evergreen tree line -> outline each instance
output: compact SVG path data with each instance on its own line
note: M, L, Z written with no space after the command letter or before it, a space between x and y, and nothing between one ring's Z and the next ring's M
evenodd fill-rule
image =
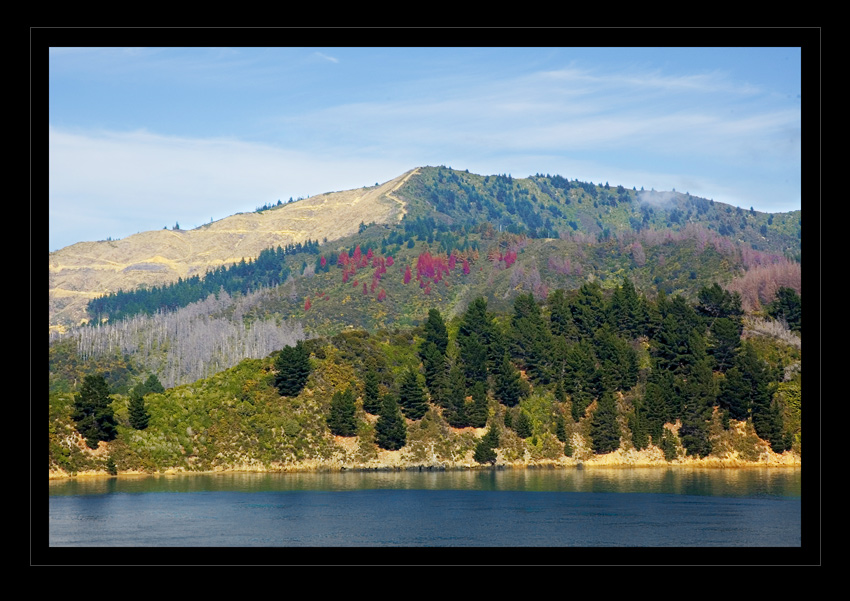
M617 395L639 389L628 417L634 445L640 450L652 442L672 455L675 451L665 424L680 422L679 440L688 454L702 457L710 453L709 427L714 411L719 411L723 425L730 428L730 420L751 420L758 436L768 441L777 453L790 448L790 437L783 427L779 409L772 401L773 391L782 374L773 373L751 344L742 340L740 297L715 285L703 288L695 304L678 295L669 299L662 291L654 300L638 293L628 279L606 295L597 283L588 283L572 293L556 290L541 304L530 294L517 296L510 316L490 314L482 297L472 302L460 318L456 337L450 340L440 311L430 309L418 350L419 367L409 367L381 397L375 363L370 361L361 376L364 384L363 409L380 417L383 430L395 429L393 435L384 434L386 448L403 446L403 419L420 420L430 407L440 407L444 419L454 428L487 426L489 397L511 409L520 404L535 389L553 391L556 401L569 404L567 415L575 422L589 417L593 447L597 453L608 453L620 447L622 433L617 421ZM505 412L508 426L524 439L532 434L527 414L518 409ZM340 431L355 432L352 398L345 398L348 425ZM639 368L639 347L648 346L649 367Z
M337 436L356 436L359 430L357 392L361 390L362 410L377 417L374 440L380 448L397 450L407 443L407 423L421 420L429 410L437 410L451 427L489 428L474 451L477 462L493 462L504 427L524 439L535 436L535 426L525 402L533 390L536 395L554 395L553 420L556 435L568 456L572 451L566 434L570 421L588 423L593 451L604 454L620 448L622 435L618 415L625 415L635 448L641 449L651 443L661 447L670 459L677 453L667 423L680 422L679 441L689 455L704 456L712 452L708 429L717 414L725 428L734 420L751 422L757 434L779 452L789 448L790 439L772 395L783 374L773 372L748 341L742 339L740 297L716 285L701 288L695 303L678 296L669 299L661 292L653 300L639 293L628 279L607 293L596 283L587 283L574 292L555 291L542 303L529 294L516 297L510 314L493 314L482 297L473 301L452 325L453 336L438 309L431 309L424 324L409 340L417 340L417 363L388 378L386 360L375 346L367 353L356 353L360 381L334 393L325 420L330 431ZM87 376L74 399L73 419L90 447L115 438L117 429L110 405L108 385L102 376ZM281 396L296 397L305 388L311 373L310 349L320 348L313 342L298 341L283 346L274 359L274 384ZM153 375L130 390L129 421L133 429L146 429L149 418L145 398L164 389ZM337 337L353 344L368 337L354 333ZM784 292L777 296L777 305L789 304ZM494 401L505 406L490 417ZM624 391L630 400L619 406Z
M99 323L107 316L113 323L138 314L152 315L162 311L172 311L204 299L211 294L218 295L222 291L231 294L247 294L252 291L284 284L292 271L286 259L301 254L319 254L319 245L318 241L308 241L263 250L256 259L243 259L238 263L209 270L203 277L197 275L184 279L179 277L177 282L161 286L144 287L131 291L120 290L91 300L87 306L87 311L92 318L91 323Z

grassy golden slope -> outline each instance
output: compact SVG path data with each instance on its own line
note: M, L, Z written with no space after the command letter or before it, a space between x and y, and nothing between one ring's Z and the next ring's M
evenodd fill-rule
M404 183L417 170L413 170L379 186L322 194L259 213L241 213L188 231L158 230L138 233L121 240L77 243L49 254L49 322L51 330L78 324L86 318L85 307L89 299L121 289L130 290L142 285L161 285L198 274L202 276L208 269L256 257L266 248L312 240L334 240L357 232L360 223L387 223L400 220L405 211L404 204L391 193Z

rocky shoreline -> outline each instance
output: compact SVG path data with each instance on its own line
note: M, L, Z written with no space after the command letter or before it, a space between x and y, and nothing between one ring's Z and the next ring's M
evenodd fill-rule
M778 454L767 449L755 460L744 460L735 452L720 456L710 456L702 458L680 457L668 462L659 448L651 447L642 451L619 449L609 454L585 456L581 458L562 457L556 460L549 459L510 461L499 459L492 465L476 463L470 456L458 461L446 461L433 457L425 461L414 461L402 451L382 451L376 459L363 463L336 458L324 461L316 460L266 465L258 462L236 463L206 471L187 469L183 467L169 468L153 472L133 471L119 471L118 476L215 474L213 473L265 473L370 471L434 471L500 469L568 469L603 468L678 467L731 469L744 468L801 468L801 455L788 451ZM59 470L49 470L49 480L88 477L112 477L103 470L79 472L72 474Z

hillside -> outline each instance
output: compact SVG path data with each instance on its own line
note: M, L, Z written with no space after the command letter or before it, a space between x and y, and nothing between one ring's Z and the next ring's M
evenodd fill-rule
M207 270L258 256L263 249L309 240L333 240L356 233L361 222L394 223L404 216L404 206L392 193L413 174L415 170L375 187L322 194L260 212L237 214L192 230L163 230L143 232L115 241L80 242L49 254L49 323L51 330L63 329L87 319L85 305L93 298L111 292L165 284L196 275L203 275Z
M342 245L333 243L346 237L344 244L356 245L362 223L388 226L376 234L388 241L393 233L426 241L434 232L475 233L492 240L494 233L514 233L529 239L568 239L581 242L598 241L629 234L656 232L689 232L699 245L719 236L749 253L800 257L801 213L769 214L735 208L685 193L627 190L622 187L571 181L559 176L539 175L521 180L505 176L482 176L440 167L416 168L380 186L324 194L256 213L235 215L190 231L166 230L143 232L118 241L80 242L49 255L49 329L62 330L91 318L84 308L92 298L122 290L159 286L259 256L262 250L308 240L327 242L337 252ZM490 231L480 229L483 224L490 224Z
M440 167L422 167L375 188L333 193L230 218L190 231L147 232L116 242L80 243L51 254L50 434L52 471L61 474L103 470L108 456L124 471L252 469L272 470L481 465L474 452L495 427L500 436L496 461L502 465L536 465L697 463L707 465L799 465L801 378L801 212L766 215L679 193L646 192L539 175L524 179L476 175ZM92 377L102 378L117 420L117 437L88 445L74 420L74 395ZM424 386L424 414L406 415L407 444L395 450L379 446L376 398L404 397L412 373ZM278 358L303 341L312 373L302 392L286 395L277 388ZM150 428L142 432L130 426L132 392L151 375L168 389L150 397ZM440 361L424 346L433 312L445 318L449 350ZM334 407L344 400L354 412L356 434L334 435ZM467 320L483 303L478 346L469 346ZM465 374L458 367L486 354L486 364ZM758 381L747 399L736 393ZM599 433L602 415L611 434ZM74 326L93 317L96 325Z
M771 336L757 324L744 324L740 337L729 342L738 349L735 360L725 356L714 335L714 306L735 320L734 306L705 299L692 307L679 298L655 302L635 295L626 284L605 295L592 285L566 296L554 294L540 306L527 295L518 297L510 313L491 313L482 299L447 323L433 310L418 328L376 332L350 330L332 337L313 338L302 345L308 369L293 390L289 375L293 354L276 351L260 359L247 359L210 377L144 395L145 427L133 427L133 390L108 396L117 431L109 440L89 443L78 433L71 392L50 393L50 477L105 472L110 460L120 473L369 469L433 469L474 468L494 463L501 466L688 465L711 467L801 465L801 352L795 335ZM381 421L394 410L403 424L400 447L383 442ZM492 460L478 455L489 431L498 434ZM691 347L684 366L675 355L685 339ZM340 402L350 394L348 411ZM569 323L557 316L573 315ZM344 432L340 420L351 424Z

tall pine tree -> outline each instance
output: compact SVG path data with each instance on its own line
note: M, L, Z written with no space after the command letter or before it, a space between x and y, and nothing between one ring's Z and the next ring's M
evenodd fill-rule
M355 416L356 410L355 397L350 385L344 392L336 391L333 396L331 402L330 413L327 419L327 423L329 428L334 435L346 437L356 436L357 425Z
M298 340L295 346L286 346L279 353L275 361L275 384L281 395L293 397L298 395L304 387L310 374L311 368L309 358L309 353L302 340Z
M108 385L103 375L88 375L84 379L79 393L75 394L74 401L74 409L72 415L78 431L86 440L87 445L91 448L97 448L99 441L113 441L117 435L117 429L110 398Z
M621 433L616 418L616 403L612 392L606 390L598 400L597 407L591 418L591 432L592 448L596 454L604 454L612 452L619 448Z
M512 341L511 354L522 363L530 377L536 382L547 385L551 378L551 363L552 343L550 331L542 316L540 308L531 293L519 295L515 300L511 323Z
M468 421L469 426L477 428L483 428L486 424L489 415L487 391L483 382L478 382L473 387L471 391L472 403L467 409Z
M488 356L491 338L493 334L493 327L490 316L488 315L486 301L482 298L478 298L471 303L462 317L457 336L458 356L463 365L468 388L478 381L486 382L488 374Z
M375 415L379 413L381 402L379 396L379 378L373 362L368 362L366 371L363 377L364 384L363 405L364 410L368 413Z
M508 407L512 407L519 403L525 392L519 371L513 365L510 360L508 353L505 352L497 370L494 376L494 395L497 400Z
M406 445L407 431L405 420L401 413L396 397L391 394L387 394L383 398L379 415L375 428L375 439L376 443L380 448L393 451L400 449Z
M408 418L414 420L421 419L427 411L428 407L426 395L419 380L419 375L414 369L408 369L402 377L400 385L399 396L399 403L403 413Z

